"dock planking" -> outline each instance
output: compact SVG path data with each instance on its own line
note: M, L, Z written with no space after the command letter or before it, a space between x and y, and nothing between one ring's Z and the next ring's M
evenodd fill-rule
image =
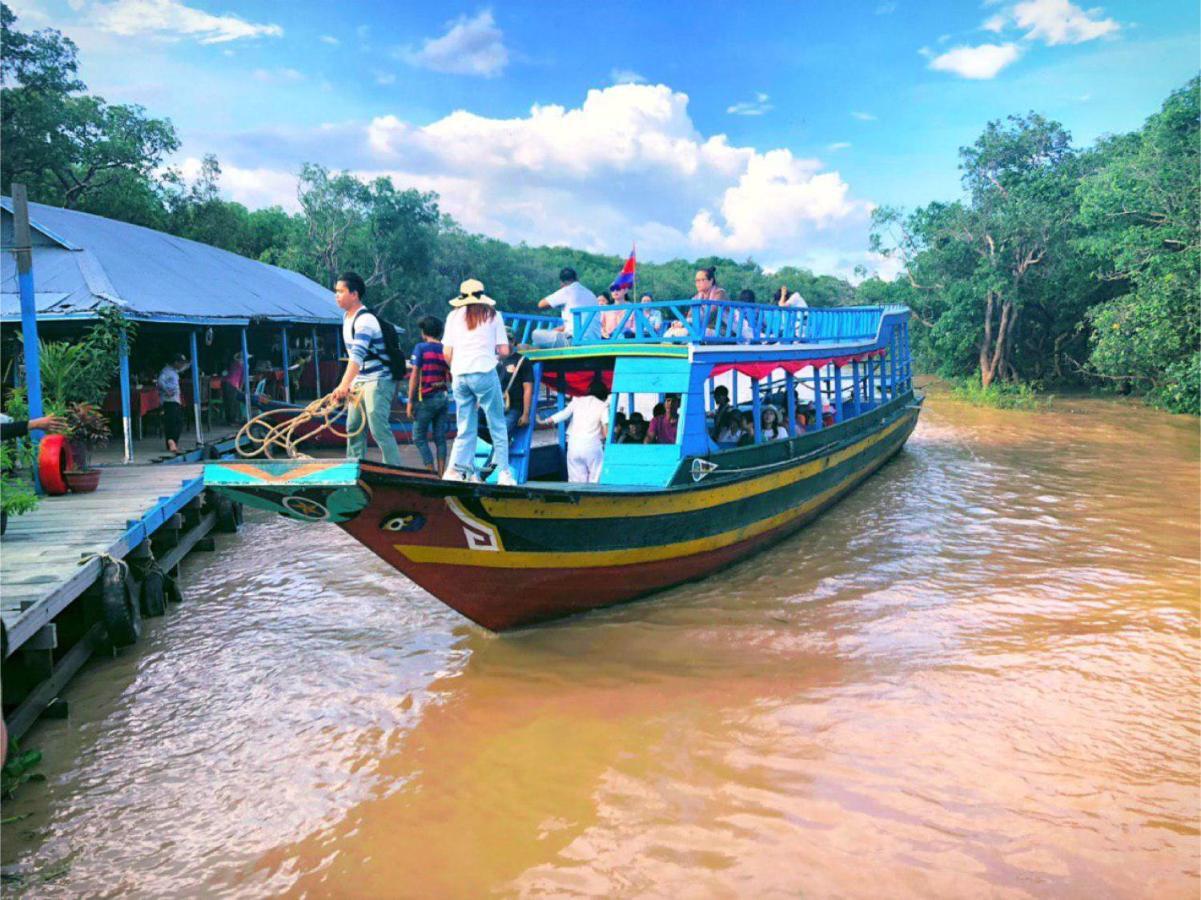
M113 466L104 468L99 488L92 494L45 497L34 512L11 518L0 546L0 612L7 634L10 655L86 590L101 573L98 558L80 566L81 560L101 553L121 559L203 491L202 466L197 464Z

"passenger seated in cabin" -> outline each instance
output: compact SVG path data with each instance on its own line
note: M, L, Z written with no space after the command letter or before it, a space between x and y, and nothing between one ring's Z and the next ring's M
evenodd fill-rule
M680 398L680 394L670 393L665 396L663 413L655 416L651 423L644 444L675 444L678 430Z
M570 420L567 435L567 459L568 481L579 483L595 483L599 480L609 419L609 390L601 379L597 378L590 385L587 394L573 399L564 409L544 419L539 419L539 424L550 425Z
M716 441L721 426L721 422L724 415L730 408L730 400L728 388L723 385L720 385L715 388L713 393L714 403L714 408L712 412L713 423L710 427L710 434Z
M743 436L741 415L737 410L727 407L718 418L715 426L716 432L715 440L720 444L737 445Z
M610 440L613 443L625 443L628 426L628 421L625 413L619 411L614 414L614 422Z
M795 429L797 434L801 434L806 432L811 420L809 415L806 410L798 405L795 414Z
M575 270L564 266L559 275L561 285L559 289L538 302L538 308L561 308L563 324L553 329L535 329L531 334L531 341L535 347L543 348L568 346L572 343L573 319L572 310L580 307L597 305L597 297L579 282ZM601 333L601 316L594 316L581 339L598 340Z
M766 405L761 412L761 434L763 442L773 441L788 438L786 427L781 423L779 413L773 405Z
M754 431L754 418L751 412L747 411L740 414L740 418L742 434L737 443L738 446L745 446L754 444L755 440Z
M630 415L623 443L642 444L645 440L648 428L648 424L640 412L635 411Z

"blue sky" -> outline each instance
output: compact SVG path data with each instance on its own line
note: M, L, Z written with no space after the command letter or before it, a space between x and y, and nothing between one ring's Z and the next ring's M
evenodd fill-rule
M912 206L958 195L957 149L975 138L989 119L1033 109L1064 123L1080 145L1137 126L1197 71L1201 42L1198 6L1193 2L1116 2L1085 8L1066 0L947 3L890 0L756 3L668 2L433 4L234 0L15 0L20 28L55 26L79 43L85 81L110 102L137 102L176 123L184 145L174 162L189 173L205 151L219 154L225 194L253 207L275 203L295 208L295 170L306 160L439 192L445 208L467 227L513 241L562 242L622 255L636 239L642 257L657 259L715 253L847 275L856 266L879 267L867 250L867 220L872 204Z

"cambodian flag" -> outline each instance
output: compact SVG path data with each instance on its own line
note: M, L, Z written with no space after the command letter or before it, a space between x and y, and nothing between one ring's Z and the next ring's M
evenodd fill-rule
M636 248L633 248L619 275L610 286L610 291L619 290L623 288L632 288L634 284L636 265Z

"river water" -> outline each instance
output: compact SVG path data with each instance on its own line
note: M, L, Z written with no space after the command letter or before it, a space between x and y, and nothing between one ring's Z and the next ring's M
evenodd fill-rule
M906 451L813 526L737 568L646 601L499 638L467 623L336 530L252 515L242 533L184 564L188 602L152 624L137 650L92 664L68 691L71 720L39 724L24 743L44 749L46 782L24 785L4 814L28 816L3 828L3 862L27 873L4 890L38 896L561 896L738 897L808 896L1197 897L1199 883L1199 447L1197 422L1111 401L1070 398L1034 414L970 408L935 390Z

